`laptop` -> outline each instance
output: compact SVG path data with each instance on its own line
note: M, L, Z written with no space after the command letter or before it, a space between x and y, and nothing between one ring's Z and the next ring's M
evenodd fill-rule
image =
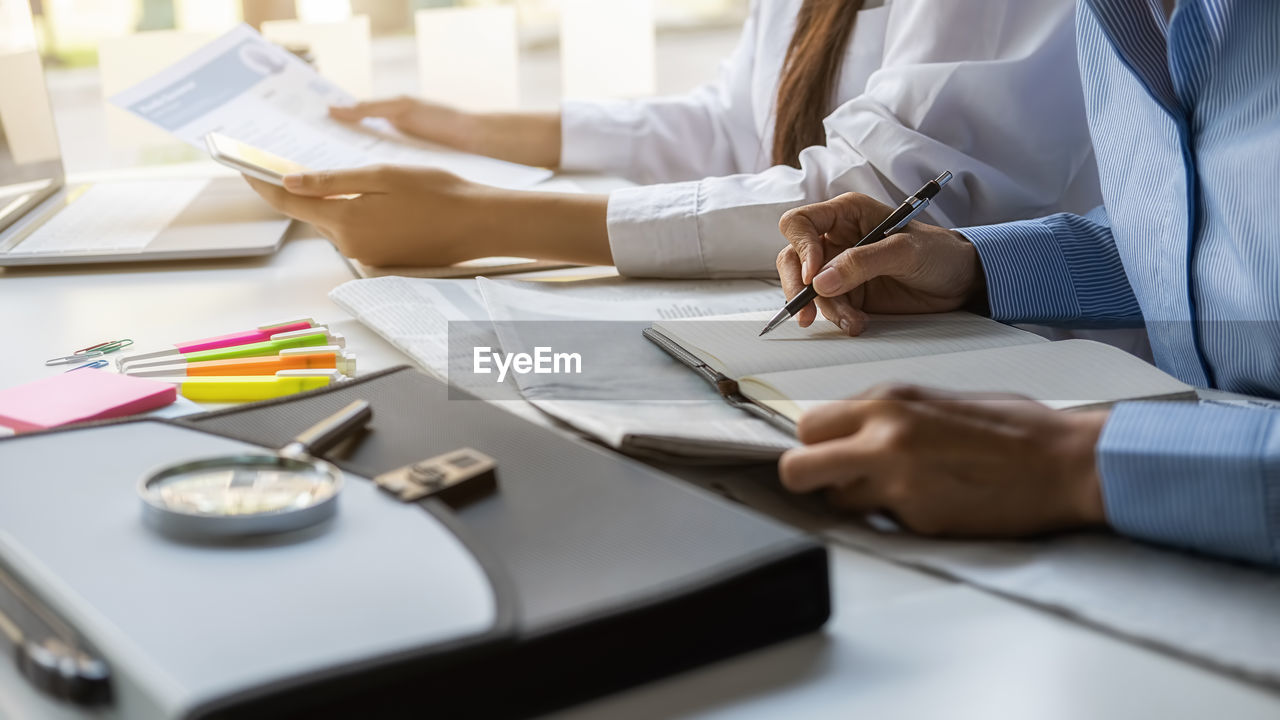
M193 178L185 177L106 181L67 186L41 61L35 48L17 49L0 45L0 161L0 266L37 265L235 257L271 254L278 249L291 220L275 212L238 177Z

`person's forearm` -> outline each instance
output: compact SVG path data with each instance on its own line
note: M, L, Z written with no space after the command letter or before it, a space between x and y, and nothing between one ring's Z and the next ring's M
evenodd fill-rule
M484 203L483 242L489 255L526 257L594 265L613 265L607 226L608 196L542 192L489 190L490 198Z
M481 113L458 112L453 121L455 142L451 144L465 151L526 165L553 168L559 167L561 150L561 121L559 112Z

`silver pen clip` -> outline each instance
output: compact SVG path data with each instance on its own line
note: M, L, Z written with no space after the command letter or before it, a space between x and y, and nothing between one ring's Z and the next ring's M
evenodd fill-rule
M931 201L927 199L921 201L917 201L918 203L908 215L900 222L891 229L885 233L885 237L902 231L908 223L918 215L922 211L929 206Z

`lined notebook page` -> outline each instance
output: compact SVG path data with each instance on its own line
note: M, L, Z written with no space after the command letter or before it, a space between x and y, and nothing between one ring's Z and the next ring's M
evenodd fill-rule
M929 357L920 357L834 368L830 367L757 375L738 382L743 395L770 406L795 421L803 411L826 402L850 397L885 382L904 382L957 391L995 391L1026 395L1056 409L1112 403L1127 400L1195 394L1192 388L1146 362L1112 346L1085 340L1066 340Z
M820 319L809 328L802 328L792 319L763 338L757 336L774 311L767 311L694 319L656 322L653 327L729 377L738 378L760 373L862 363L1015 345L1047 342L1038 336L976 315L961 312L929 315L873 315L868 329L860 336L851 339L826 319Z

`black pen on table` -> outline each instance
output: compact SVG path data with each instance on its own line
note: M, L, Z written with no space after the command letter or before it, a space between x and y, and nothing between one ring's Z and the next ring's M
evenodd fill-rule
M934 197L953 177L951 171L945 171L936 178L927 183L913 195L905 200L883 221L849 249L877 242L901 230L919 213L929 205ZM787 302L783 308L772 318L760 333L762 337L796 314L819 296L811 282L796 296Z

